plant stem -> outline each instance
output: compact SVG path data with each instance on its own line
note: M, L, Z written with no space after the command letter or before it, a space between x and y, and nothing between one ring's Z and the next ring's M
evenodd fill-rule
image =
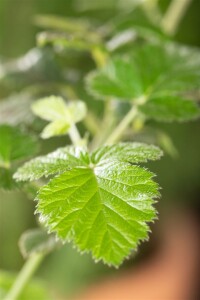
M26 285L32 276L39 266L45 255L41 253L37 253L35 254L34 254L27 260L22 269L18 275L13 285L8 293L4 299L5 300L17 300L20 295L24 289Z
M158 0L146 0L141 4L144 11L147 17L150 21L151 23L156 25L161 22L162 16L162 15L159 8L158 4Z
M168 34L172 36L176 34L178 27L190 4L191 4L192 0L172 0L166 13L161 23L163 30Z
M81 137L77 128L75 124L73 124L70 129L68 133L71 140L74 146L76 146L80 144L81 138Z
M115 142L119 141L124 132L128 127L135 117L137 115L138 111L137 106L133 106L131 109L118 125L107 139L105 142L107 144L111 143L115 143Z
M107 55L102 51L103 50L99 48L101 47L95 46L91 51L92 56L95 63L97 67L97 68L101 68L105 66L107 58Z

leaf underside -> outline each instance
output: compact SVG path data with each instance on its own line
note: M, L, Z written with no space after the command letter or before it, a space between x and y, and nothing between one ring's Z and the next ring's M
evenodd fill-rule
M129 256L132 250L136 250L139 242L148 238L148 234L149 228L147 223L153 220L156 216L156 211L153 206L155 199L159 196L158 185L152 180L153 174L136 163L159 159L162 153L157 147L138 143L122 143L122 144L102 147L90 154L83 148L68 147L59 149L45 157L39 157L27 163L15 173L15 178L19 180L33 180L45 175L58 174L49 183L41 188L37 196L38 203L37 207L37 211L50 232L56 232L57 236L64 241L72 241L81 252L90 251L93 257L96 261L101 260L110 265L119 266L125 258ZM40 166L38 173L36 166Z

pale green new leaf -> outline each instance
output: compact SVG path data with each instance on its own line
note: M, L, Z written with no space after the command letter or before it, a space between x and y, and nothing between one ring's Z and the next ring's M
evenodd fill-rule
M42 220L51 232L55 232L63 241L72 240L73 242L80 251L91 251L93 256L97 260L102 260L106 263L118 266L131 252L137 248L138 243L148 237L149 228L146 222L151 221L156 217L156 210L153 208L154 198L159 197L158 186L152 179L154 175L147 170L134 164L157 159L162 155L162 151L154 146L138 143L120 143L122 144L102 147L89 154L84 148L70 147L60 149L44 157L37 158L27 163L19 169L14 178L20 180L32 180L40 178L41 176L58 175L46 185L41 188L37 196L38 202L37 210L40 214Z
M68 114L66 117L66 104L63 98L55 96L49 96L51 97L44 98L40 100L38 100L33 103L31 107L34 114L43 119L49 121L54 121L68 117Z
M32 110L34 114L43 119L52 122L46 126L40 136L45 139L54 136L63 135L67 133L70 129L73 124L78 122L82 120L86 115L87 111L86 106L84 102L80 101L71 102L67 104L61 97L52 96L36 101L32 106Z
M47 139L54 136L64 135L65 134L69 131L70 127L70 124L67 123L66 120L57 120L48 124L43 130L41 134L41 136L43 139Z
M79 166L85 166L87 162L83 160L84 155L86 156L84 148L69 146L69 147L57 149L57 150L45 156L38 157L26 163L21 167L18 170L14 175L14 178L18 181L36 180L44 176L46 177L55 174L61 173L71 168Z

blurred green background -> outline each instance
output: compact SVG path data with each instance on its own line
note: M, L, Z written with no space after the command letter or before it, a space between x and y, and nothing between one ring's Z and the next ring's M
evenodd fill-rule
M200 206L200 200L199 198L200 186L199 176L200 172L200 122L193 122L189 124L172 124L166 125L150 124L164 130L169 133L179 153L176 159L166 155L160 162L152 164L151 168L159 174L157 179L162 187L162 197L159 204L160 210L164 210L169 206L184 206L194 208L198 210ZM16 58L23 55L30 49L35 47L35 35L41 30L34 25L33 17L39 14L51 14L63 16L84 16L84 12L77 12L74 8L74 0L0 0L0 62L12 58ZM20 192L8 192L4 191L0 193L0 269L11 271L18 271L24 263L18 248L18 240L23 231L29 228L34 228L38 225L34 215L34 209L35 203L24 194ZM38 276L48 283L46 284L59 292L68 294L92 281L108 272L116 272L100 264L95 264L88 255L80 255L68 245L67 245L47 257L42 266L38 272ZM179 30L176 36L176 40L185 44L196 46L200 46L200 33L199 35L200 21L199 15L200 9L200 0L193 0L190 7L181 23ZM114 15L119 13L114 8L104 13L92 13L92 17L97 19L102 22L109 21ZM43 146L47 149L55 148L58 143L56 139ZM162 0L160 2L161 9L164 11L170 1ZM0 89L0 99L8 95L7 89ZM62 144L62 140L58 142Z

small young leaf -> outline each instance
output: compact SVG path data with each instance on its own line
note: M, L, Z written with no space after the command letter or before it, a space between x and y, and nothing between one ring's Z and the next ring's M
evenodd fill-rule
M27 159L36 153L38 149L38 145L36 140L34 138L18 129L19 128L8 126L10 125L1 125L0 128L0 166L2 167L9 168L11 163L14 161Z
M19 247L22 254L24 258L28 258L31 255L35 253L49 253L57 246L55 236L47 234L44 230L40 229L33 229L25 232L24 232L20 238L19 243Z
M156 212L152 205L154 201L159 195L158 186L152 179L154 175L145 169L134 164L160 158L162 153L157 147L136 143L124 143L119 145L107 146L98 149L89 155L84 149L78 148L68 148L59 150L58 154L54 153L50 154L46 157L36 159L28 163L15 174L15 178L19 180L24 180L38 178L43 175L48 175L58 173L49 183L41 188L37 196L38 202L37 211L41 214L41 219L51 232L56 232L59 238L65 241L71 239L80 251L91 251L93 256L97 260L103 260L105 263L117 266L130 254L131 250L136 249L140 241L148 237L149 226L145 223L151 221L156 217ZM37 174L37 160L41 162L40 172Z
M52 122L45 127L41 135L42 138L49 138L53 136L62 135L67 133L72 125L82 120L86 115L87 110L84 102L80 101L72 102L67 104L61 97L53 96L36 101L32 106L32 110L34 114L45 120Z
M66 114L66 104L62 98L61 97L51 96L34 102L31 107L34 114L43 119L49 121L55 121L60 119L64 119L69 116L68 115L68 111Z
M69 131L70 127L70 124L67 123L66 120L57 120L48 124L43 130L41 134L41 136L43 139L47 139L54 136L64 135L65 134Z

